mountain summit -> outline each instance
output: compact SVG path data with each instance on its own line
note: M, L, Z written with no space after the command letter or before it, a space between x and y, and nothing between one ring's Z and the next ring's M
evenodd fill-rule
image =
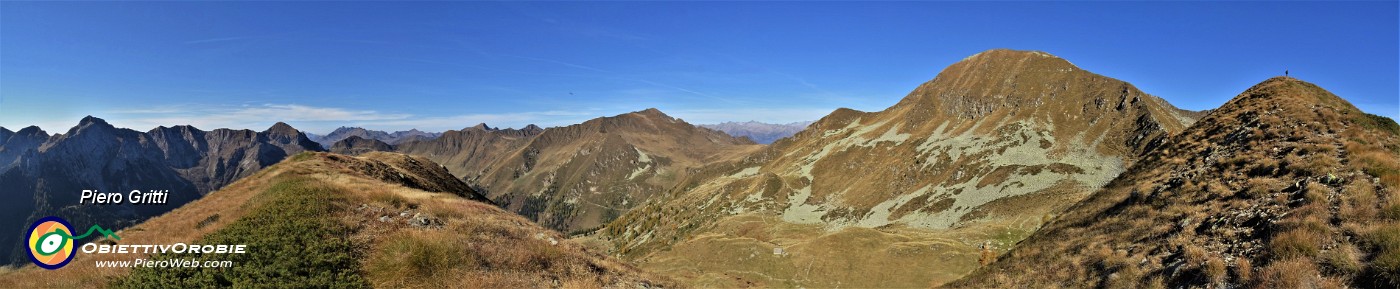
M794 135L735 161L708 165L664 195L669 196L633 210L601 230L600 237L614 242L617 251L655 269L697 271L694 282L717 282L718 286L748 286L724 277L736 274L747 281L807 279L798 286L912 287L949 281L975 267L977 247L988 241L1001 251L1036 229L1047 217L1082 199L1194 120L1196 114L1179 109L1124 82L1078 69L1064 60L1038 51L990 50L951 65L932 80L919 86L894 106L875 113L840 108ZM905 250L904 242L918 242L933 250L908 252L899 259L868 258L817 266L810 275L773 268L808 267L807 260L845 260L850 256ZM753 267L743 256L717 259L712 253L775 249L807 257L772 261L782 265ZM893 270L883 262L914 262ZM841 270L845 266L872 270Z
M1287 77L1276 77L1257 84L1209 114L1033 236L998 261L956 283L954 287L1087 287L1232 287L1283 288L1331 287L1394 288L1400 285L1400 196L1394 189L1400 186L1400 125L1389 119L1363 113L1341 98L1313 84Z

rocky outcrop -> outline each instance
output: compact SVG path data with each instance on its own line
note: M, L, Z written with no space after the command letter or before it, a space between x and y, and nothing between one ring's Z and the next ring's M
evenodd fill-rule
M12 132L0 126L0 172L17 165L16 160L23 156L34 152L50 136L37 126L29 126L16 132Z

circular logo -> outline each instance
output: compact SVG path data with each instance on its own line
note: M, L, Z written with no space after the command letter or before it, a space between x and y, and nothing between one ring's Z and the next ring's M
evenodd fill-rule
M38 220L31 225L27 241L30 259L40 267L51 270L61 268L70 262L74 257L74 250L71 225L65 219L50 216Z

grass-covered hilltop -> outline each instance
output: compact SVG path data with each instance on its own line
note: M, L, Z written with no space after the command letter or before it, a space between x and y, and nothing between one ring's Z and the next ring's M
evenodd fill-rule
M331 288L429 288L462 287L519 288L558 287L667 287L667 279L646 273L602 255L588 252L563 236L492 205L438 165L422 158L390 153L371 153L356 157L307 152L295 156L178 209L118 232L121 240L98 240L102 244L247 244L247 254L153 254L149 259L229 260L235 265L227 268L96 268L95 260L132 260L130 254L80 254L66 267L53 271L30 267L0 274L0 288L66 287L167 288L293 286Z

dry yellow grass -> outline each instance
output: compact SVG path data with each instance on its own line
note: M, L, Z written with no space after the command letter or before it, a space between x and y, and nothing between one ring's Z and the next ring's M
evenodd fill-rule
M1077 204L995 263L954 283L950 287L1091 287L1110 283L1132 287L1221 287L1290 288L1395 288L1400 283L1400 247L1400 200L1391 179L1400 171L1400 133L1393 122L1381 123L1377 117L1364 114L1336 96L1309 83L1290 78L1274 78L1261 83L1217 109L1081 203ZM1098 252L1106 247L1127 252L1127 267L1117 266L1117 257Z
M122 243L147 244L190 243L237 220L251 209L259 206L258 196L271 185L293 178L308 178L317 181L310 185L335 192L342 201L338 215L329 217L351 228L350 241L362 250L361 273L371 286L393 288L477 288L568 287L575 288L655 286L674 287L670 281L599 254L591 253L557 233L491 205L470 200L454 193L429 192L381 180L381 176L391 175L397 178L419 180L411 183L417 186L446 181L439 179L441 174L403 165L414 162L405 156L396 154L371 154L356 158L324 153L308 153L290 159L171 212L117 233ZM51 271L30 267L0 273L0 288L66 287L105 287L115 278L126 275L129 270L114 268L95 268L93 261L129 259L133 257L108 254L80 254L67 267ZM408 218L415 214L423 214L441 222L439 226L413 226ZM289 252L259 252L253 248L255 254L285 254ZM393 170L365 172L365 167ZM200 226L211 215L221 216Z

